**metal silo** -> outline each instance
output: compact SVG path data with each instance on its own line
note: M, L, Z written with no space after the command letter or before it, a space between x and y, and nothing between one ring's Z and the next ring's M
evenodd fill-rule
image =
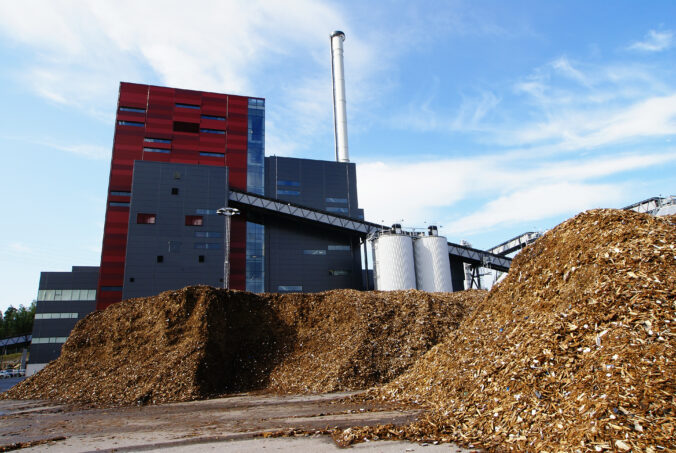
M385 233L380 235L373 240L374 269L374 279L377 290L389 291L394 290L416 289L416 283L414 265L412 237L406 235Z
M429 235L416 238L413 243L416 281L417 289L430 292L453 292L447 238L438 235L436 227L432 226L429 229Z

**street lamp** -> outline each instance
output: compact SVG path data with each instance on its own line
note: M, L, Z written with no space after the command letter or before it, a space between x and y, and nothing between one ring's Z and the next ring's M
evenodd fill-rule
M230 238L231 216L239 214L239 210L235 208L228 207L224 207L217 210L217 214L225 216L225 236L224 241L225 245L224 256L224 278L223 289L229 289L229 285L230 265L229 261L230 245Z

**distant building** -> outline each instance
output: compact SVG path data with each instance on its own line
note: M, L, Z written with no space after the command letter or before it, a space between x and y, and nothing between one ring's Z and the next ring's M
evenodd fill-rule
M95 310L96 304L96 291L99 273L99 267L73 266L71 272L42 272L40 276L35 318L33 328L29 362L27 366L27 375L33 374L41 369L50 361L59 356L63 344L69 335L76 322Z

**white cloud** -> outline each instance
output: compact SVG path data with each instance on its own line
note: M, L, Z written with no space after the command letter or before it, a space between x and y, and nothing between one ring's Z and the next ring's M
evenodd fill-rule
M575 213L592 208L605 207L615 207L625 197L621 184L594 184L561 182L552 184L544 184L516 191L490 201L475 212L457 219L449 219L445 224L447 231L454 234L471 233L488 230L497 226L504 227L525 222L531 222L564 214Z
M643 41L639 41L635 42L628 47L628 49L649 52L658 52L671 48L674 42L674 33L671 31L660 31L650 30L645 36Z
M436 161L387 163L382 162L360 163L357 168L360 206L367 207L366 215L369 220L390 224L404 217L405 224L421 226L425 221L441 223L454 233L487 229L516 221L521 217L525 220L545 219L557 214L561 215L596 206L613 207L625 194L618 184L599 183L599 179L620 175L624 172L670 164L676 161L676 149L660 153L636 153L554 161L543 161L536 156L525 159L499 154L467 159L440 159ZM463 200L475 200L478 210L460 219L451 217L454 205ZM547 206L521 206L520 204L540 196L551 199ZM511 207L514 215L509 217L507 208L496 209L497 205ZM568 189L571 197L563 201Z

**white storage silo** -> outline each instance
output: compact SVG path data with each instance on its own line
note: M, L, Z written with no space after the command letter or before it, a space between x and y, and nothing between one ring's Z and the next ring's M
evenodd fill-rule
M436 235L436 227L430 227L430 236L424 236L416 238L413 243L416 281L417 289L430 292L452 292L453 290L447 241L445 237Z
M414 265L412 237L398 234L383 234L373 240L374 270L375 290L389 291L396 290L416 289L416 283Z

